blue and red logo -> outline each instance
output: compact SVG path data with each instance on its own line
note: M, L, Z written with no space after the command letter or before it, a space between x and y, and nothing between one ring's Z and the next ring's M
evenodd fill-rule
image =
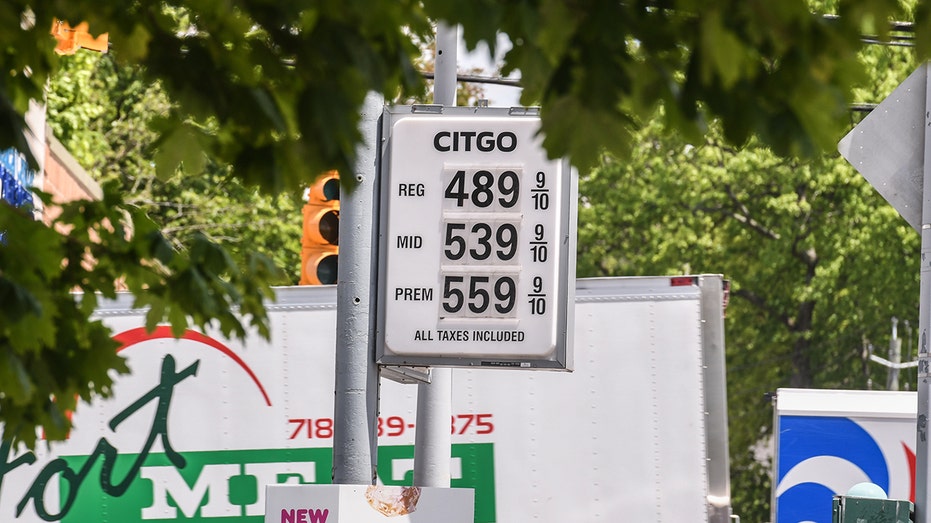
M869 482L878 485L893 499L908 499L915 502L915 455L909 442L914 440L915 429L914 420L885 419L857 420L845 417L815 416L787 416L779 416L775 499L777 523L832 523L832 496L845 494L856 483Z

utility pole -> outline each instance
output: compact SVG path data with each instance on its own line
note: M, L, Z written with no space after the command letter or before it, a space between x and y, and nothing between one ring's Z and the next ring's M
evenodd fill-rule
M882 365L888 369L887 374L887 390L894 391L899 390L899 378L901 370L919 366L917 361L912 361L909 353L908 360L902 364L902 341L897 334L897 330L898 318L892 317L892 337L890 341L889 352L889 359L884 358L876 355L872 344L867 344L864 352L866 356L864 360L864 368L867 378L867 389L872 390L872 381L869 377L869 373L867 364L868 360ZM906 320L906 329L909 325Z
M897 330L898 318L892 317L892 336L890 341L889 358L893 365L889 369L887 381L887 390L894 391L899 390L899 372L902 354L902 342L897 335Z

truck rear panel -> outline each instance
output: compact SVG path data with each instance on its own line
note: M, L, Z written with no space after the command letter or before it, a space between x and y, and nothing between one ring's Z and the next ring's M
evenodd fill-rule
M709 521L727 523L729 515L726 410L724 383L723 282L719 276L591 279L577 281L574 337L575 372L497 369L453 370L452 439L452 486L475 488L475 522ZM0 476L0 521L131 522L153 521L262 522L265 484L274 483L329 483L331 478L336 304L335 287L278 288L276 304L271 304L272 342L251 335L244 343L189 331L178 341L164 327L150 333L143 330L144 311L132 309L129 295L102 307L97 315L113 329L133 373L118 380L113 398L78 407L70 440L32 454L5 449L6 474ZM382 379L380 393L378 473L383 484L411 484L413 467L416 387Z

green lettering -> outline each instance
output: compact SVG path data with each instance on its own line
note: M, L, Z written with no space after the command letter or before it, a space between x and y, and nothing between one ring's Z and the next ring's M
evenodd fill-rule
M75 501L83 483L98 457L102 458L102 466L100 474L100 486L105 493L115 497L123 495L138 474L140 468L157 440L161 441L166 456L175 467L183 468L186 463L184 458L174 450L169 441L167 422L170 403L175 385L196 373L200 361L195 362L180 372L176 372L175 359L170 354L163 357L160 383L110 420L109 427L114 431L124 421L153 400L157 401L156 411L149 434L143 447L121 481L113 484L113 472L119 453L105 438L100 438L94 451L78 471L73 470L63 458L55 459L45 466L17 506L17 518L32 499L38 517L46 521L58 521L67 515ZM67 487L59 513L51 514L44 503L44 495L48 482L58 474Z

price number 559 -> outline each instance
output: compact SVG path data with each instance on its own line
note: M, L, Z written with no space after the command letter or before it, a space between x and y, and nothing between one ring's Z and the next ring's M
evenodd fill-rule
M513 316L517 293L517 286L514 275L492 276L484 275L465 274L461 275L443 275L443 299L442 308L448 314L456 316L477 317L508 317Z

